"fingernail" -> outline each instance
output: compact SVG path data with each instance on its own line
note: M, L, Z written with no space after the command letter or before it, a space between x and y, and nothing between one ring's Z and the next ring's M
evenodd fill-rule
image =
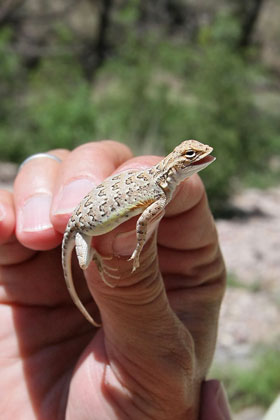
M33 232L45 230L52 228L52 225L50 219L50 209L52 200L52 196L44 194L40 195L33 196L26 201L22 207L19 212L19 230L26 232Z
M136 232L135 230L127 232L117 234L114 240L112 245L113 251L114 254L120 256L130 256L133 252L136 247L137 241L136 236ZM150 224L147 231L145 243L149 240L154 231L157 229L159 222L160 221L156 221Z
M223 414L223 418L228 419L230 419L231 418L229 405L226 392L225 393L225 389L222 383L221 383L217 390L215 397L215 401L217 406L222 414Z
M127 232L117 234L113 242L112 246L114 255L123 256L130 256L134 250L136 246L136 234L135 230Z
M3 207L1 205L0 208L0 222L4 220L5 219L6 213Z
M66 185L63 188L60 192L54 206L54 214L62 214L71 213L84 196L90 191L94 188L95 184L91 181L87 179L77 179Z

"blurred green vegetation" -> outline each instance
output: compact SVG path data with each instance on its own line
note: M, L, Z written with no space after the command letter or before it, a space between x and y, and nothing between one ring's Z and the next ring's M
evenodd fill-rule
M243 282L233 273L228 273L227 276L227 287L241 289L246 289L247 291L255 293L260 291L262 288L262 286L259 280L256 279L253 283L251 283L247 284Z
M255 350L255 357L245 366L241 366L238 362L225 366L216 366L212 369L211 376L220 378L224 383L231 406L235 412L245 407L252 406L262 406L266 408L270 406L279 393L280 383L280 372L279 367L280 349L265 348L263 347Z
M137 19L136 0L123 8L116 16L119 25L124 25L126 32L121 41L98 69L92 81L86 79L78 57L66 49L75 41L75 37L61 22L56 28L57 43L68 52L53 56L42 57L38 65L28 70L12 48L13 31L7 26L0 30L0 159L19 162L32 153L58 147L72 148L81 143L106 138L112 138L129 144L136 153L167 153L183 139L194 138L210 144L214 147L217 160L202 176L206 184L211 204L215 211L221 209L229 196L234 185L253 180L263 171L272 173L268 164L270 157L279 152L280 136L280 121L271 107L261 108L255 96L255 91L272 77L258 62L258 52L252 48L240 51L235 47L240 28L237 19L228 14L221 14L212 21L200 26L195 42L188 42L182 37L167 36L160 28L147 29L143 35L132 29ZM266 176L268 185L275 177Z

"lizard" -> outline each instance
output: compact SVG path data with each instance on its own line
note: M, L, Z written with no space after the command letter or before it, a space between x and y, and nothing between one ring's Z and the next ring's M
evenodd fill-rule
M97 327L101 326L90 315L78 297L73 281L71 266L72 252L75 246L80 269L85 270L94 259L102 279L109 286L114 287L106 280L105 275L114 278L119 278L106 270L103 259L91 245L92 237L104 234L111 231L119 225L135 216L140 215L136 223L136 236L137 242L136 247L129 259L132 263L132 273L139 267L139 258L146 240L147 229L149 225L164 214L165 208L170 201L177 186L185 179L205 168L216 159L209 154L214 150L211 146L206 145L195 140L185 140L180 144L169 154L158 163L150 168L141 170L127 170L111 176L95 187L85 196L75 209L67 224L62 243L62 264L66 285L74 303L89 322Z

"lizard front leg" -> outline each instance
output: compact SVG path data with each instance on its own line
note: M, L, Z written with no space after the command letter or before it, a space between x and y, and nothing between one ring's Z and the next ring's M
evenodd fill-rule
M153 222L158 219L162 217L166 204L166 197L162 196L157 200L147 207L140 216L137 221L136 226L136 231L137 243L136 247L131 256L129 260L133 260L133 266L132 273L139 267L139 259L144 245L146 241L148 226Z

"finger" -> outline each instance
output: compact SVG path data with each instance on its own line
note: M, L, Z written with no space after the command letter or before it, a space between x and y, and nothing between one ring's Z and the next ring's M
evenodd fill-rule
M32 252L23 247L16 239L14 235L16 219L15 216L14 205L12 193L4 190L0 190L0 265L4 265L13 264L21 262L30 256Z
M131 271L124 267L123 261L119 261L119 273L121 279L117 287L113 288L108 287L93 273L91 265L86 273L92 293L99 307L102 319L106 351L109 360L113 360L115 374L128 389L134 385L123 375L129 365L130 375L137 383L142 393L152 394L155 401L160 398L170 406L170 385L177 395L177 388L182 386L181 377L187 378L184 386L188 386L188 373L192 378L193 372L193 344L188 332L170 308L160 275L157 271L157 265L155 256L156 234L143 250L144 256L144 263L137 272L131 275ZM156 389L154 384L160 382L160 389ZM129 348L129 361L126 355ZM167 418L173 418L171 412ZM179 401L174 404L178 407ZM176 418L182 418L176 414ZM150 374L152 370L152 381Z
M58 245L61 240L61 236L54 228L50 219L50 211L52 200L54 187L59 169L61 163L44 156L39 158L28 160L20 170L16 178L14 186L14 190L16 217L16 236L20 243L29 248L44 250L52 248ZM63 160L69 152L61 149L48 152Z
M15 216L13 198L11 192L4 190L0 190L0 245L6 242L11 236L14 231L15 227Z
M128 147L118 142L108 140L99 142L85 144L75 149L67 158L62 165L58 174L51 214L51 219L57 230L63 233L70 215L76 206L81 200L92 188L100 183L107 177L111 175L119 165L131 157L132 153Z
M188 211L195 207L205 196L205 190L204 185L199 175L195 174L194 175L180 183L174 192L172 201L169 204L166 209L166 217L171 217L179 215Z
M217 242L205 247L193 250L173 250L169 248L159 246L159 260L161 273L167 278L168 275L174 276L170 287L174 289L183 284L186 287L198 286L207 279L200 277L201 272L210 264L218 259L220 255L220 250ZM213 276L216 276L216 272L212 272Z
M130 170L144 170L153 166L158 163L161 159L159 156L148 155L145 155L141 156L133 157L124 162L116 168L115 173L119 173L123 171Z
M161 223L158 236L158 243L163 246L171 249L188 250L203 248L217 241L217 237L215 225L212 214L209 208L206 194L202 182L198 176L194 176L182 183L179 187L178 191L174 198L166 209L166 216Z

